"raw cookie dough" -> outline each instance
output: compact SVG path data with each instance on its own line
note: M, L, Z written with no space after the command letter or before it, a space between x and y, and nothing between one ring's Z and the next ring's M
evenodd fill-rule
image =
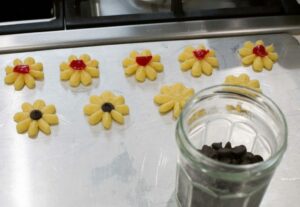
M255 90L260 92L261 91L260 86L260 82L257 80L250 80L250 78L247 74L243 73L238 76L235 76L231 75L227 76L224 82L226 84L231 85L235 85L244 86Z
M28 132L29 137L33 138L36 137L40 129L43 133L44 133L48 135L52 132L51 131L50 125L55 125L59 122L58 118L56 114L56 109L54 105L48 105L46 106L45 102L42 100L36 100L32 106L31 104L26 102L22 104L22 112L19 112L14 115L14 121L18 123L17 124L16 128L18 133L23 133Z
M15 59L13 62L13 66L7 66L5 70L6 70L6 74L5 81L6 84L10 85L14 84L15 90L21 90L25 85L32 90L35 86L35 80L41 80L44 78L43 67L42 63L36 63L33 57L26 57L23 62L19 59Z
M162 72L164 68L164 67L160 62L160 56L158 55L152 55L150 50L145 50L140 53L140 54L136 51L131 51L130 56L124 59L123 62L124 71L127 76L135 75L136 80L140 82L144 82L146 78L153 81L157 78L157 73Z
M70 86L75 87L79 86L81 82L84 86L89 86L92 82L92 78L98 78L99 76L99 71L98 67L99 63L97 60L91 59L91 57L87 54L83 54L78 58L74 55L69 56L68 61L69 62L65 62L61 63L60 68L60 80L65 81L69 80L69 82Z
M278 59L278 55L275 51L273 44L266 46L265 46L263 41L262 40L258 40L255 44L253 42L249 41L245 42L243 48L239 49L239 53L242 59L242 61L243 65L248 66L252 65L253 70L257 72L261 72L264 68L268 70L272 69L273 65Z
M89 124L94 125L98 124L102 120L102 124L105 129L110 129L112 124L113 120L120 124L124 124L124 116L129 114L129 107L125 104L125 100L123 96L118 96L114 95L111 91L105 91L99 96L94 95L90 97L90 103L85 106L83 110L85 115L87 115Z
M186 47L183 52L179 55L178 59L181 63L180 67L181 67L182 71L187 71L191 69L191 72L192 76L196 77L200 77L202 73L208 76L212 74L214 68L215 68L219 67L219 63L216 57L215 56L215 51L211 49L206 49L204 45L199 45L199 47L195 48L191 46Z
M159 110L160 113L166 113L172 110L173 110L173 116L174 118L178 118L180 114L182 109L190 97L194 95L194 89L185 87L182 83L176 83L172 85L167 85L163 86L160 90L160 94L156 95L154 98L154 102L159 105L160 105Z

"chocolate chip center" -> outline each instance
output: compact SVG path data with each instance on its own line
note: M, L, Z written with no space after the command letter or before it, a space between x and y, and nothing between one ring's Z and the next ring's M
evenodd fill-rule
M107 102L103 104L101 108L102 108L103 112L110 112L115 109L114 105L108 102Z
M43 117L41 116L43 115L41 111L39 110L32 110L30 113L30 118L33 120L38 120Z

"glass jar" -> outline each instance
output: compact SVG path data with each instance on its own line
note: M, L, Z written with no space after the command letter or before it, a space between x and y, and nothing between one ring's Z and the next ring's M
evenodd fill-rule
M180 152L177 166L176 191L178 206L185 207L258 207L261 201L276 167L279 163L287 147L287 127L285 119L281 111L273 101L259 92L243 87L237 86L221 85L205 89L197 93L188 103L182 113L178 121L176 131L176 140ZM232 146L245 145L248 150L263 157L265 161L254 164L235 165L218 162L208 157L199 152L203 145L210 145L215 142L221 142L224 144L230 140Z

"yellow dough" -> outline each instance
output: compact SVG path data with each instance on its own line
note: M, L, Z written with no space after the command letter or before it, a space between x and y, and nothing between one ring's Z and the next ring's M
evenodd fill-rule
M179 56L178 59L181 63L181 67L182 71L186 71L191 70L191 74L195 77L199 77L203 74L210 76L212 73L214 68L218 68L219 64L218 60L215 56L215 51L211 49L206 49L204 45L200 45L196 48L195 48L191 46L186 47L183 51Z
M224 82L226 84L231 85L235 85L244 86L255 90L260 92L261 91L260 86L260 82L257 80L251 80L249 76L248 75L243 73L238 76L235 76L231 75L227 76Z
M129 57L125 58L123 61L123 66L125 74L125 75L130 76L135 75L136 80L140 82L144 82L146 78L152 81L156 79L157 77L157 73L162 72L164 68L164 67L160 62L160 56L158 55L152 55L151 51L149 50L145 50L140 53L136 52L138 51L133 51L131 52Z
M88 116L88 121L90 125L95 125L102 121L102 124L105 129L110 129L112 124L113 119L116 123L123 124L124 124L124 116L129 114L129 107L125 104L125 100L123 96L119 96L115 95L110 91L106 91L101 94L102 95L96 96L94 95L90 97L90 103L85 106L83 110L84 114Z
M252 65L253 70L256 72L261 72L264 68L268 70L272 70L273 65L278 59L278 55L275 51L273 44L266 46L262 40L259 40L254 43L250 41L245 42L244 45L239 51L240 57L241 55L243 65L248 66Z
M178 118L180 114L182 109L190 98L190 97L194 95L194 89L190 88L186 88L183 84L179 83L176 83L172 85L167 85L163 86L160 90L160 94L156 95L154 98L154 102L159 105L160 105L159 110L160 113L166 113L172 110L173 110L173 116L174 118Z
M226 108L229 112L246 113L248 112L248 111L244 109L243 109L241 104L237 104L236 106L231 105L227 105Z
M33 138L37 136L40 129L43 133L44 133L48 135L52 132L50 126L58 124L59 120L56 114L56 110L54 105L49 105L47 106L43 100L36 100L32 106L31 104L26 102L22 104L22 112L19 112L14 115L14 120L17 124L16 128L18 133L23 133L27 132L29 137Z
M68 61L66 62L61 63L60 68L60 79L63 81L69 81L70 86L75 87L79 86L81 82L84 86L89 86L92 82L92 78L98 78L100 73L98 67L99 63L97 60L91 59L91 57L87 54L83 54L78 58L74 55L69 56Z
M13 66L7 66L5 70L6 70L6 76L4 80L6 84L10 85L14 84L15 90L21 90L25 85L29 88L31 89L35 88L35 80L41 80L44 78L43 67L42 63L39 63L35 62L34 58L30 57L26 57L23 62L19 59L15 59L13 62Z

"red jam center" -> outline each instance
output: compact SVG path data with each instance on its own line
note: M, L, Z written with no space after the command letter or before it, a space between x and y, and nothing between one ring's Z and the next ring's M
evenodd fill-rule
M30 70L29 65L16 65L13 69L13 71L18 73L25 74L29 73Z
M70 64L70 67L74 70L84 70L86 67L86 65L83 60L72 60Z
M145 66L152 60L152 56L151 55L149 56L137 56L136 59L137 64L141 66Z
M253 53L257 56L264 57L268 55L268 54L265 47L262 45L258 45L253 48Z
M193 52L195 57L200 60L204 59L205 57L209 52L209 50L199 49L201 50L194 50Z

